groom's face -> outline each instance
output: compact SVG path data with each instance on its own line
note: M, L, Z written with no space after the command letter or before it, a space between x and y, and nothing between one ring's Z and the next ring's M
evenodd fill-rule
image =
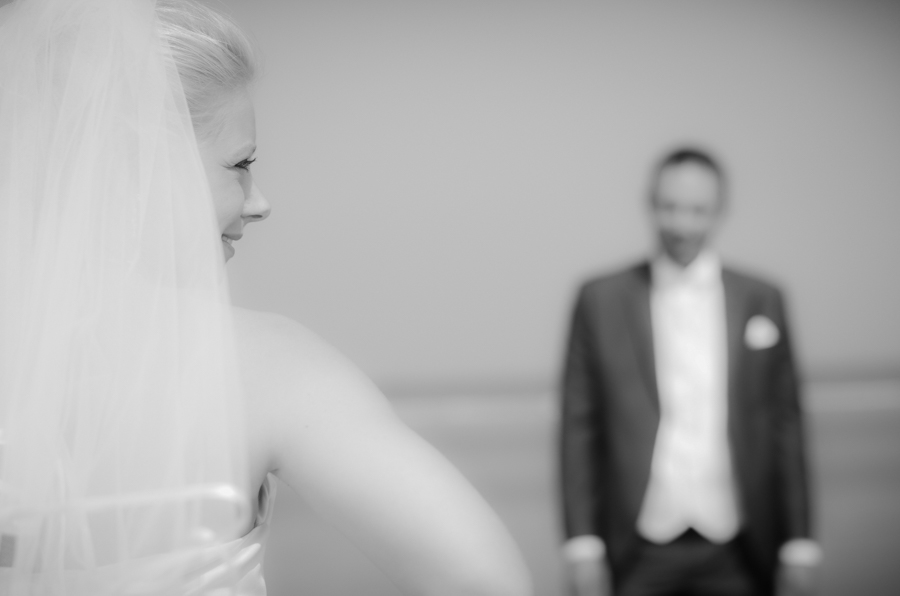
M717 173L704 164L691 161L665 166L660 172L651 205L651 217L656 230L661 248L673 260L683 266L690 264L707 244L711 235L719 221L722 210L721 187Z

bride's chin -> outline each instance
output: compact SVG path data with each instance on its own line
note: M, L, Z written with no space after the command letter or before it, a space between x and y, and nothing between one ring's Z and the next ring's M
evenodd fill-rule
M226 262L235 255L235 251L232 245L224 238L222 240L223 250Z

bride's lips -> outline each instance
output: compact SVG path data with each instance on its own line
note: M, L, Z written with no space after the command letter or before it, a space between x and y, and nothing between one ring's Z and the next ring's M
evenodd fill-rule
M233 235L223 234L221 237L225 253L226 260L232 257L236 253L231 243L238 240L242 237L242 234Z

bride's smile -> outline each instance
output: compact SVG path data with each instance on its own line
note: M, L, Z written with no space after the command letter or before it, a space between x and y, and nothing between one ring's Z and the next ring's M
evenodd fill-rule
M235 251L233 243L242 237L244 224L265 219L270 213L270 205L254 183L250 165L255 161L256 141L255 113L249 93L244 89L233 92L216 110L213 129L198 140L198 147L209 183L226 261L231 258Z

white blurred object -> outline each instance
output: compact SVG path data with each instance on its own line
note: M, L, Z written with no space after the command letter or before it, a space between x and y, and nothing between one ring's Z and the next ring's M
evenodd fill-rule
M793 539L783 544L779 551L779 562L784 565L815 567L821 564L823 557L823 552L821 547L816 541L809 539Z
M584 561L599 561L605 559L606 550L605 543L600 537L592 535L580 535L572 538L566 541L563 546L563 555L566 560L571 562Z
M780 338L780 333L776 325L768 318L762 315L756 315L747 321L744 338L747 346L752 349L757 350L766 349L772 347L777 344Z

